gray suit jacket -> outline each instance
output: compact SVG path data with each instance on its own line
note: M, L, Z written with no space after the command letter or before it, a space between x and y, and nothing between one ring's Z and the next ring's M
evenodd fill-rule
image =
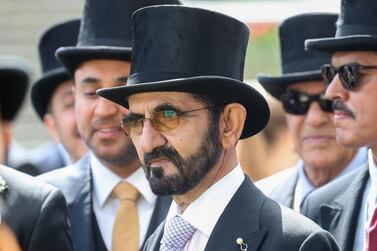
M291 208L293 208L293 202L295 190L295 187L297 183L298 177L298 170L297 166L281 171L273 175L258 181L254 183L266 196L272 199L277 202L281 205Z
M73 165L50 172L38 177L40 179L57 187L63 191L67 201L69 218L71 225L71 229L74 246L76 251L90 251L95 250L95 245L93 233L94 224L93 226L92 189L92 178L90 164L90 155L86 155ZM165 218L171 203L171 197L165 196L163 197L158 197L147 232L146 239L152 234L155 229Z
M0 193L0 198L2 206L2 221L6 222L12 229L21 245L23 251L72 251L73 249L69 229L67 215L67 207L62 193L52 186L38 182L34 178L4 166L0 166L0 175L5 181L8 187L7 189Z
M302 213L315 221L325 229L332 233L339 244L340 249L343 251L352 251L354 245L358 220L363 199L363 195L367 185L370 176L369 175L368 165L366 165L350 173L327 185L320 188L309 195L305 201L302 209Z
M308 219L285 207L279 205L275 202L268 198L258 189L254 186L247 176L244 181L231 200L220 217L210 237L206 246L205 251L237 251L241 249L236 243L236 239L241 237L248 246L248 251L294 251L298 250L303 251L316 251L339 250L332 236ZM143 251L158 251L163 233L165 221L163 222L149 239Z

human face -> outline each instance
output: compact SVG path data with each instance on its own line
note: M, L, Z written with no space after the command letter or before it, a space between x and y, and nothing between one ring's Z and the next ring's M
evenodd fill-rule
M377 151L377 70L361 70L359 80L356 87L350 91L343 88L337 74L326 90L326 95L329 99L334 100L334 117L333 121L336 129L336 137L339 144L356 147L364 146L368 146ZM354 52L337 52L332 55L332 65L337 68L345 64L356 63L362 65L377 65L377 52L358 51Z
M218 162L222 147L219 141L219 131L218 122L209 120L209 114L207 109L202 109L180 117L179 126L172 130L164 132L160 132L153 127L148 119L144 120L142 134L132 137L134 143L148 180L154 193L160 195L164 195L168 194L175 195L184 194L196 186L204 179L207 178L206 175ZM198 109L208 106L207 105L193 98L190 94L175 92L152 92L132 95L129 99L130 110L126 117L137 116L141 116L150 118L154 112L164 110L170 110L179 112Z
M47 113L44 118L44 120L48 127L51 133L54 137L56 141L62 143L65 148L69 154L72 162L78 161L77 160L86 153L87 149L85 142L82 139L78 131L77 126L75 115L74 104L74 97L72 88L74 84L72 80L68 80L60 84L55 90L51 98L51 113Z
M344 168L354 155L356 150L352 149L348 149L337 144L335 134L335 129L333 123L332 124L333 113L329 112L324 112L320 107L318 102L312 102L306 115L298 115L286 114L288 128L292 136L295 149L299 155L303 160L306 167L315 169ZM298 83L289 86L289 89L310 94L319 94L325 92L325 86L323 81L314 81L312 82Z
M125 61L109 60L91 60L83 63L75 72L75 93L76 101L75 105L76 111L76 116L79 132L90 149L100 161L104 162L108 165L121 166L132 164L137 161L137 155L130 138L124 135L120 127L120 123L122 116L127 110L112 102L97 95L96 90L100 89L125 85L130 71L130 63Z

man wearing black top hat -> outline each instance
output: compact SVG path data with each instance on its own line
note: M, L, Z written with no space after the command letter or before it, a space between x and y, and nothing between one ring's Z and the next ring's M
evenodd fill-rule
M75 107L78 129L90 151L88 155L79 160L75 165L55 171L40 178L62 189L68 202L73 239L76 250L137 250L143 246L144 242L157 226L165 217L172 198L167 196L158 197L153 194L142 170L134 147L131 140L122 131L120 127L121 118L128 110L96 95L96 90L101 88L118 86L125 84L130 71L131 45L131 16L133 12L140 8L154 4L178 4L178 0L113 0L109 1L87 0L85 4L78 40L77 46L63 47L57 51L57 55L74 80Z
M76 44L80 23L79 19L67 21L54 25L44 32L39 42L39 53L43 71L43 74L34 84L31 91L31 98L33 106L39 117L44 123L55 140L57 144L56 148L52 147L50 154L43 152L38 155L44 155L45 157L37 155L38 167L42 168L41 173L53 170L75 162L86 153L87 149L85 144L78 133L74 110L74 99L72 89L74 84L73 81L61 63L55 57L55 50L62 46L72 46Z
M350 147L368 146L368 161L366 165L322 188L309 195L303 207L303 213L315 220L324 228L333 233L343 251L359 250L376 250L377 244L377 212L376 208L377 188L377 169L376 165L377 143L377 42L377 6L374 0L342 0L340 16L337 22L337 30L334 37L307 40L306 45L309 50L325 52L332 55L331 64L322 66L322 74L328 85L325 96L333 101L334 115L333 121L335 125L338 144Z
M23 250L37 251L48 251L55 250L68 251L73 250L69 232L67 217L67 208L63 195L55 188L49 185L38 182L33 178L27 175L14 170L6 166L0 165L0 223L8 225L13 232ZM2 136L8 124L16 115L22 103L25 96L29 80L28 71L24 67L22 62L14 58L10 59L9 57L0 59L0 108L1 114L0 131ZM3 139L1 138L0 145L3 145ZM3 154L6 150L0 148Z
M337 18L337 14L321 13L307 13L291 17L283 21L279 28L281 54L283 74L279 76L258 75L258 80L270 94L281 102L286 113L287 124L293 139L295 149L300 158L295 167L284 170L272 176L257 182L256 185L268 196L278 202L299 212L306 196L317 188L353 170L367 162L367 149L347 148L337 144L333 122L332 103L325 96L325 84L321 77L319 66L330 62L330 54L305 51L304 45L305 39L331 36L335 35L335 23Z
M156 230L149 240L144 250L186 250L190 251L215 250L339 250L331 236L309 220L287 208L280 206L261 193L243 173L237 161L236 150L237 141L254 135L264 128L269 118L269 110L266 100L253 88L242 82L244 61L249 34L248 27L237 20L222 14L201 9L181 6L155 6L141 9L133 14L133 36L134 42L131 74L125 86L100 90L98 94L130 109L121 122L124 132L132 138L149 182L154 193L162 195L173 195L174 201L171 206L166 220Z

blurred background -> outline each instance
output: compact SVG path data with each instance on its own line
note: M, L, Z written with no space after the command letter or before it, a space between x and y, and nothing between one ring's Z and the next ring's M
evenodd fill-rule
M214 10L235 17L247 23L251 30L251 37L248 48L245 71L245 80L260 90L260 88L254 79L257 72L280 74L280 60L277 27L279 22L289 16L305 12L339 12L340 0L277 0L273 1L259 0L209 0L205 1L195 0L181 0L184 4ZM32 82L40 76L40 65L38 61L37 46L39 38L43 31L53 24L74 17L80 17L84 2L83 0L65 0L61 1L51 0L0 0L0 55L19 55L29 60L33 70L33 77ZM52 140L43 124L38 118L31 105L29 95L16 121L13 133L18 146L26 151L42 145ZM274 126L279 123L285 123L280 104L267 96L272 107L280 117L271 120L270 125ZM289 148L290 153L294 151ZM273 131L278 130L274 127ZM290 165L290 161L286 165Z

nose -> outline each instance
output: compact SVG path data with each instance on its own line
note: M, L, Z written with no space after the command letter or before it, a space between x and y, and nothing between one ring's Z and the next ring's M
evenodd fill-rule
M312 102L312 103L309 108L308 112L306 116L306 123L314 127L318 127L325 124L329 122L331 123L331 121L328 113L323 111L320 106L318 102Z
M138 139L141 148L144 153L150 152L156 148L163 146L167 144L167 140L164 136L163 134L162 134L154 128L153 127L149 119L145 119L143 129L141 134L139 137L139 141Z
M332 81L328 87L327 87L325 95L328 99L333 100L346 100L348 96L348 91L342 86L341 81L338 74L337 74Z
M104 98L100 97L98 101L98 103L95 110L95 114L98 116L103 117L108 117L117 114L120 108L118 105Z

